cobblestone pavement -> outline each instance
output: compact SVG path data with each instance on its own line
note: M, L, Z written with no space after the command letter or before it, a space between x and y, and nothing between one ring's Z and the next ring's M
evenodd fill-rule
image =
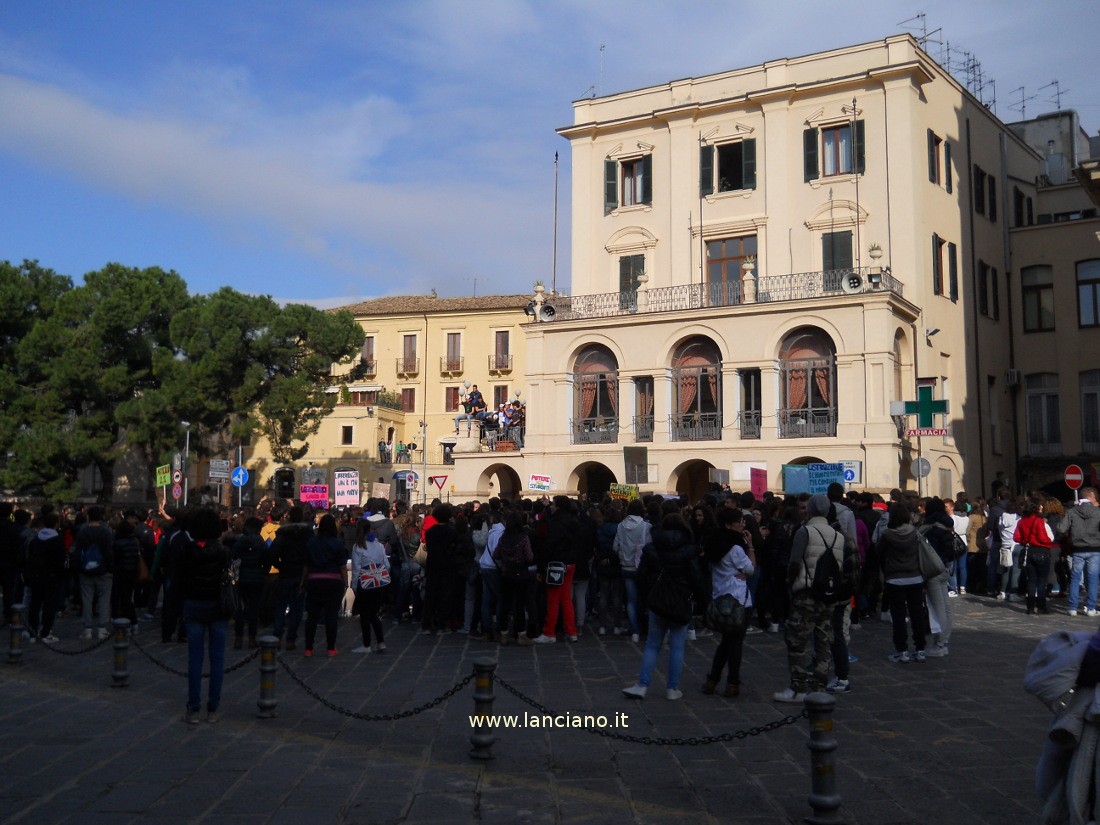
M181 722L187 679L156 665L150 656L179 671L186 670L186 645L161 642L150 626L129 653L129 687L111 687L112 645L71 657L27 644L20 664L0 664L0 823L434 823L666 823L679 816L696 823L798 823L811 813L807 721L745 739L693 747L628 743L573 729L499 729L490 762L469 758L473 686L411 719L366 722L335 712L308 695L281 666L276 675L277 719L258 720L259 661L227 674L219 723L190 726ZM968 596L952 600L957 622L949 657L905 665L889 663L890 625L873 621L852 632L852 692L836 697L837 776L844 820L855 825L1022 823L1037 821L1032 774L1049 717L1045 709L1021 689L1022 669L1036 641L1055 628L1093 629L1094 620L1068 617L1061 601L1052 616L1026 617L1022 606ZM618 731L641 737L704 737L753 728L801 710L771 702L772 693L786 686L785 649L780 635L761 633L747 636L740 698L705 696L699 690L717 642L712 636L688 643L681 701L665 700L663 663L644 702L625 700L619 689L634 681L643 648L626 637L598 636L590 626L578 643L499 648L457 635L418 636L410 625L388 625L387 654L356 656L358 620L343 619L338 657L281 654L286 664L312 689L334 705L362 714L388 714L424 704L470 674L475 658L498 657L498 674L521 692L558 713L602 714L629 724ZM81 650L77 620L61 619L57 649ZM495 713L535 712L497 684ZM230 666L248 653L228 650Z

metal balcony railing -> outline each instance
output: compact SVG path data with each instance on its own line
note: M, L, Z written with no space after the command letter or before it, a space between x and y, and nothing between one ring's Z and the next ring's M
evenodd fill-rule
M361 366L364 375L372 376L377 374L377 362L373 359L361 359Z
M513 356L509 354L493 354L488 356L488 370L496 372L512 371Z
M761 439L761 415L760 411L742 411L738 416L738 422L741 439Z
M464 366L464 360L462 357L440 356L440 371L444 373L459 373L463 372Z
M545 305L554 308L553 321L582 319L744 305L741 283L732 281L727 283L701 284L688 284L644 290L573 296L551 296L545 300ZM755 303L768 303L826 297L843 297L854 294L888 292L902 297L904 286L884 267L861 267L849 269L810 272L758 277ZM854 286L853 276L858 276L858 285Z
M619 420L601 417L591 417L593 418L572 419L570 423L573 444L598 444L617 443Z
M633 416L633 424L636 442L653 442L655 423L654 415L646 416Z
M779 431L779 438L787 438L836 437L837 416L835 409L828 409L824 408L812 409L801 408L799 409L782 409L778 411Z
M1047 457L1058 456L1062 454L1062 446L1060 442L1034 442L1029 439L1028 444L1028 455L1034 457Z
M396 359L396 373L406 375L419 373L419 359L414 357L408 358L402 357Z
M701 413L696 412L686 414L669 416L669 428L671 441L710 441L721 440L722 420L721 413Z

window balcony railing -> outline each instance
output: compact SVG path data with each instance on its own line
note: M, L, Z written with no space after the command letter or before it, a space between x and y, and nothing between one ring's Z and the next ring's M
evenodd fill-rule
M1028 440L1028 455L1034 457L1050 457L1062 455L1062 446L1060 442L1033 442Z
M377 364L376 360L363 358L360 363L362 372L366 376L373 376L377 374Z
M758 411L742 411L738 416L738 423L741 439L761 439L761 413Z
M778 414L779 422L779 438L836 437L837 418L835 409L800 409L781 409Z
M633 416L633 424L636 442L653 442L655 423L654 415L646 416Z
M400 375L409 375L419 373L419 359L414 357L403 357L396 359L396 372Z
M553 321L583 319L744 305L741 284L733 280L727 283L688 284L644 290L573 296L553 296L546 299L545 305L554 308ZM903 284L892 275L886 267L862 267L847 269L757 277L756 303L769 303L826 297L842 298L853 294L887 292L903 296ZM859 275L859 283L853 290L852 275Z
M669 433L672 441L704 441L721 440L722 420L721 413L702 413L694 412L686 414L669 416Z
M590 417L592 418L572 419L570 423L573 444L604 444L617 443L619 420L601 417Z
M462 373L464 360L462 357L440 356L440 369L441 373Z
M488 369L492 372L511 372L513 364L513 356L509 354L493 354L488 356Z
M1096 455L1100 454L1100 441L1083 441L1083 452L1089 455Z

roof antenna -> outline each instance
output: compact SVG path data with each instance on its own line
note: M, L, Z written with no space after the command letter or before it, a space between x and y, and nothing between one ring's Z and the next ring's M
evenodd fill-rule
M605 44L600 44L600 73L598 90L597 91L599 96L602 96L604 69L604 60Z

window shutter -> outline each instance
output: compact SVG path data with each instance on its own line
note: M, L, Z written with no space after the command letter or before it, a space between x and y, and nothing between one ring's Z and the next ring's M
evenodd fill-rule
M619 165L617 161L613 159L605 159L605 200L604 207L605 211L610 211L618 207L618 179Z
M812 128L804 130L804 179L806 182L819 178L818 144L819 140L817 129Z
M996 180L991 174L988 179L988 192L989 190L988 216L991 221L996 221L997 217L996 181Z
M756 189L756 143L755 139L745 139L742 144L742 184L745 189Z
M944 143L944 181L947 193L953 193L953 178L951 160L951 144L945 140Z
M933 233L932 238L932 270L933 290L935 295L943 295L942 270L942 244L941 240L937 234Z
M714 190L714 165L715 147L707 145L700 145L700 196L704 196L712 194Z
M959 297L957 248L955 243L949 242L948 246L949 288L949 297L953 302L957 302Z
M936 174L936 167L937 155L935 135L931 129L927 129L927 136L928 172L928 178L931 183L937 183Z
M865 170L865 141L864 120L856 120L854 126L853 144L854 160L854 172L862 174Z
M642 203L648 204L652 204L652 155L645 155L642 159Z

